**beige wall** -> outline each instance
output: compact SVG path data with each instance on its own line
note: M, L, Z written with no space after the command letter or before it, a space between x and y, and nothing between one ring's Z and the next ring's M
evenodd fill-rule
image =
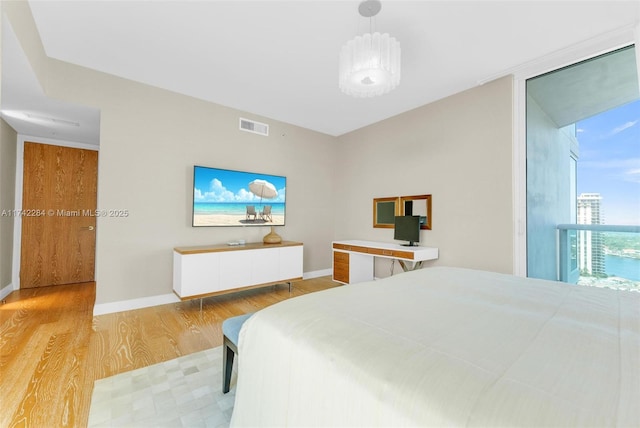
M433 195L433 230L422 232L423 245L439 246L442 256L435 264L475 267L505 272L512 271L512 185L511 166L512 80L507 77L336 138L50 59L43 61L37 48L27 56L46 68L45 90L49 96L100 108L101 112L101 136L99 160L98 204L100 209L128 209L128 218L99 218L97 230L97 304L171 293L173 246L219 243L234 239L261 240L268 228L191 228L190 223L193 164L287 175L287 226L277 229L284 239L302 241L305 245L304 272L311 272L331 268L330 242L334 239L365 239L392 241L392 230L372 228L372 198L429 193ZM252 118L272 125L268 138L238 131L239 116ZM19 37L30 34L22 27L32 27L30 20L15 12L13 25ZM377 263L377 276L389 275L384 259Z
M172 287L172 248L176 246L222 243L236 239L259 242L268 231L269 227L243 228L191 228L192 170L194 164L283 175L287 177L287 225L276 229L283 239L301 241L305 244L304 272L330 268L330 243L333 233L333 179L336 140L332 137L217 105L42 57L42 50L33 46L36 32L31 16L18 3L7 12L13 27L30 61L45 69L45 78L40 80L48 96L99 108L101 115L98 191L99 209L128 209L131 215L126 218L99 218L97 228L96 274L98 304L171 293ZM240 115L271 124L270 136L266 138L237 130Z
M8 215L15 207L15 183L16 161L17 134L4 120L0 119L0 290L12 283L12 262L14 223L14 217Z
M304 271L309 272L330 267L329 246L334 227L331 212L333 204L333 177L336 140L332 137L217 105L56 61L51 61L48 93L71 101L98 106L101 110L98 197L98 209L127 209L131 214L126 218L99 218L97 226L97 304L169 293L172 288L172 248L176 246L213 244L238 239L258 242L269 231L269 227L191 228L192 174L194 164L287 176L287 225L276 229L283 239L301 241L305 244ZM241 115L271 124L269 138L240 131L238 125Z
M479 268L509 273L513 273L512 142L512 77L506 77L416 109L340 137L340 153L337 159L340 186L336 188L337 205L343 208L336 212L336 238L393 241L393 229L372 228L372 199L378 197L433 194L432 230L421 231L421 245L434 246L440 248L440 260L429 264ZM376 277L389 276L389 265L384 259L376 259Z

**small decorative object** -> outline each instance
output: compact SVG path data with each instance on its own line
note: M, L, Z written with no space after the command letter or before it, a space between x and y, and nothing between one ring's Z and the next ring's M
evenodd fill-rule
M282 240L281 236L276 233L274 229L274 226L271 226L271 232L264 236L263 241L266 244L277 244L282 242Z

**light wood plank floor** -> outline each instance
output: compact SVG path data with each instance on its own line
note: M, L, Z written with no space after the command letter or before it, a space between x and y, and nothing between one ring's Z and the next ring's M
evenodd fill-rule
M190 301L92 317L95 298L95 283L90 283L21 290L11 293L0 306L0 427L83 427L87 425L94 380L165 361L195 352L222 345L221 323L229 317L255 311L291 297L339 286L329 276L293 283L291 295L286 284L208 298L204 300L202 313L199 300Z

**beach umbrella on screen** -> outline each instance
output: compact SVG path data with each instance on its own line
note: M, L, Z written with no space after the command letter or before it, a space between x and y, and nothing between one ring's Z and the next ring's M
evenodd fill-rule
M255 195L260 197L260 204L263 198L268 199L272 199L278 196L278 192L273 184L265 180L260 179L256 179L249 183L249 190Z

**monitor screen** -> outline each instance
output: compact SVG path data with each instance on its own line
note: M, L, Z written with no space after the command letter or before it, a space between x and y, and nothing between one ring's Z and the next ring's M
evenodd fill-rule
M286 203L286 177L282 176L198 166L194 166L193 207L192 226L261 226L268 225L281 226L285 225Z
M408 241L408 244L402 244L408 246L415 246L420 239L420 216L396 216L394 224L394 240Z

